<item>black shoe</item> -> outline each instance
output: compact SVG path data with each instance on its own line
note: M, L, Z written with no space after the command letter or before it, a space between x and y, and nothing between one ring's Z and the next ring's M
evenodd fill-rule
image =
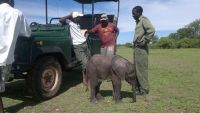
M145 90L141 90L140 93L141 96L144 96L148 94L149 92Z
M136 95L140 95L140 91L139 87L135 87L135 91ZM132 88L132 90L133 90L133 89Z
M143 96L147 95L149 93L144 92L140 92L140 95Z
M136 92L137 91L140 91L139 87L135 87Z
M138 90L136 90L136 95L141 95L140 91Z

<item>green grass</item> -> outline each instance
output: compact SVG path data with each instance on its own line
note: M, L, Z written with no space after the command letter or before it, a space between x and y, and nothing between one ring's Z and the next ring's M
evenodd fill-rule
M13 113L19 112L20 113L200 113L200 49L150 49L149 60L149 73L150 89L150 94L146 96L137 96L137 102L133 104L128 102L131 100L131 86L125 82L123 82L122 89L123 103L115 104L112 100L112 89L111 82L104 81L101 87L101 92L105 98L105 100L103 100L94 105L90 103L88 99L89 95L89 92L85 92L83 86L81 82L81 72L77 71L73 72L65 72L63 80L62 88L58 96L54 98L47 101L39 102L34 102L29 95L25 87L25 83L23 80L17 81L7 84L6 91L3 95L3 100L6 112ZM118 54L132 61L133 56L133 52L131 48L119 47L118 50Z

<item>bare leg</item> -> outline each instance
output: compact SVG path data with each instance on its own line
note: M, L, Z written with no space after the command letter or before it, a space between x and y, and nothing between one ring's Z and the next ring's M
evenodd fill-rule
M86 69L82 70L83 81L83 85L86 87L85 91L88 91L88 85L86 75Z

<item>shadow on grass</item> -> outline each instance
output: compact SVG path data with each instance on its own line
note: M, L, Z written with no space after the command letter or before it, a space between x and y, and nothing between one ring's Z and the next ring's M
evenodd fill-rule
M4 97L6 97L15 100L23 101L22 102L16 105L5 107L7 108L4 108L5 111L11 113L16 113L20 110L23 109L28 106L34 106L38 104L44 102L42 101L35 101L28 92L28 88L25 86L27 86L25 80L19 80L6 84L6 92L1 95ZM66 91L70 88L75 86L81 83L82 81L82 74L80 70L75 70L73 71L63 72L63 76L62 83L60 91L58 95L65 92Z
M121 90L121 94L122 98L132 98L133 94L132 92L122 91ZM101 95L104 97L108 96L112 96L112 90L100 90Z

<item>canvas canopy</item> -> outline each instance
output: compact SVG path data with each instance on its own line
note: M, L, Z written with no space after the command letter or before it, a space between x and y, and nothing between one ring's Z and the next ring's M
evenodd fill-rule
M111 1L116 2L120 0L73 0L82 4L90 4L94 2L94 3L99 2L106 2Z

